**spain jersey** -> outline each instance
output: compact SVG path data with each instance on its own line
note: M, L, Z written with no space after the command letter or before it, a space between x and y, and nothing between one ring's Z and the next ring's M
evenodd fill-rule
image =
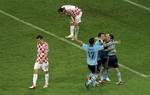
M60 7L65 9L65 13L68 15L72 16L73 17L79 16L81 12L81 9L73 5L62 5L64 6Z
M45 42L41 43L37 43L37 55L36 62L41 64L41 63L45 62L43 63L48 63L48 44ZM44 58L43 62L40 63L40 61ZM45 58L43 57L46 56Z
M101 61L104 55L104 50L99 50L98 53L98 62L100 59ZM103 40L98 40L94 43L97 45L103 46Z
M115 41L111 40L108 44L111 44L108 46L109 47L107 48L112 50L108 51L108 56L116 55L116 45L112 43Z

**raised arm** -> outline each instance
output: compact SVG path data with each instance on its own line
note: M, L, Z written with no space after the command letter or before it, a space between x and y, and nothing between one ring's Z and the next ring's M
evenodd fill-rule
M83 44L83 42L81 40L75 39L75 40L81 47Z

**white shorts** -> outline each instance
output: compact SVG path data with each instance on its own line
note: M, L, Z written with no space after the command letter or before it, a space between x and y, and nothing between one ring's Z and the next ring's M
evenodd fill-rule
M34 71L36 69L42 69L44 71L48 71L48 69L49 63L45 63L39 64L40 63L35 63L34 67Z
M82 13L81 11L79 15L75 17L75 21L76 23L80 23L81 21Z

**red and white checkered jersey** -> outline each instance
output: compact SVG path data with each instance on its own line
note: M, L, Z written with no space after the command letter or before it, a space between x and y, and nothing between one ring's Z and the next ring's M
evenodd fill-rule
M81 11L81 9L75 6L71 5L64 5L61 7L65 9L65 13L68 15L75 17L79 15L80 15Z
M48 44L45 42L41 43L37 43L37 54L36 63L39 63L41 64L42 63L45 62L43 63L48 63ZM43 57L44 59L41 63L39 62L43 59ZM45 58L44 57L45 55L46 57Z

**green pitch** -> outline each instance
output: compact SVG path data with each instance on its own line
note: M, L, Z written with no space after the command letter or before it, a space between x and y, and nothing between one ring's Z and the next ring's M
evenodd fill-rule
M88 90L84 87L84 83L86 76L88 72L86 64L86 57L84 52L78 48L71 45L58 39L33 28L0 13L0 95L150 95L150 77L143 77L139 74L136 74L128 70L121 67L122 77L126 84L118 86L115 84L116 79L114 70L110 70L110 77L112 81L105 85L95 88ZM94 37L100 32L109 32L115 35L116 39L121 40L122 44L117 46L118 52L119 62L132 69L136 71L146 75L150 75L150 58L149 56L150 52L149 47L150 49L150 33L149 29L150 21L150 11L146 10L123 1L124 0L0 0L0 10L2 10L25 21L35 25L48 31L60 37L64 38L69 32L69 22L68 17L61 16L57 14L57 8L64 4L73 4L79 6L84 12L80 29L79 38L85 42L87 42L89 37ZM32 75L33 69L36 53L36 45L35 36L38 34L42 34L45 38L49 45L50 50L49 54L50 64L50 83L49 88L45 89L42 88L44 81L44 76L43 72L40 72L38 81L38 85L37 89L33 90L27 89L32 83ZM150 8L150 0L132 0L132 1L143 5Z

